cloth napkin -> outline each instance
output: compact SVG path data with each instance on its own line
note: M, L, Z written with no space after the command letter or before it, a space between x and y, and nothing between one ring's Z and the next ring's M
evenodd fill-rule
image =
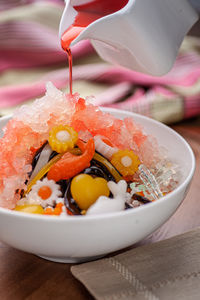
M200 228L191 231L166 240L136 248L112 257L71 267L71 271L74 276L83 283L96 300L127 300L131 299L138 300L199 300L200 296L200 261L199 257L200 249Z
M195 116L200 114L200 39L191 37L187 37L185 41L172 71L162 77L153 77L137 73L119 66L113 66L101 61L95 53L89 41L84 41L74 46L72 52L74 61L73 76L74 81L73 92L79 92L83 97L92 95L96 96L95 104L123 109L139 113L166 123L171 123ZM68 71L67 56L61 48L58 33L58 28L64 5L63 0L0 0L0 114L3 115L12 112L16 107L44 94L46 82L51 81L59 88L68 91Z

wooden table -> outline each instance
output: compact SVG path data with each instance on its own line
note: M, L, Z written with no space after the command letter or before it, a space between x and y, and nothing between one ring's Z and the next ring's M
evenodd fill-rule
M84 286L74 279L70 272L71 264L60 264L46 261L33 255L22 252L0 243L0 299L4 300L33 299L41 300L48 299L89 300L93 298L87 291ZM157 241L187 231L200 225L200 179L200 117L192 120L185 121L172 126L175 130L185 138L191 146L195 154L196 160L196 171L188 195L173 217L164 225L152 235L143 241L143 244ZM199 35L200 22L193 28L193 32Z

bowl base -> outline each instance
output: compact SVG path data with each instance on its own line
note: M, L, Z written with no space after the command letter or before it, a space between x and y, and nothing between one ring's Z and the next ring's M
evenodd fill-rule
M90 257L61 257L63 258L57 257L52 257L37 255L40 257L46 260L53 261L51 262L64 263L80 263L96 260L101 258L105 256L105 255L94 256Z

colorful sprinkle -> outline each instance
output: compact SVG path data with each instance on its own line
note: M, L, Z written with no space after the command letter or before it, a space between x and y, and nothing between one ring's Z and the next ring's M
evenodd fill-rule
M119 150L119 151L113 154L111 160L111 162L115 167L123 176L127 176L134 175L137 170L138 170L138 167L140 164L141 163L138 157L133 151L127 150Z
M60 125L55 127L50 131L49 136L49 143L52 149L58 153L63 153L72 149L73 149L78 139L78 134L72 127L65 125Z

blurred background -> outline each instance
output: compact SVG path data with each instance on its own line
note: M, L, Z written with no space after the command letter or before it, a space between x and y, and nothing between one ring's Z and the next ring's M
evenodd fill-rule
M198 0L189 0L190 2L193 6L194 7L198 10L200 10L200 1Z
M185 120L196 118L200 115L200 38L200 26L198 22L185 39L176 62L172 71L165 76L158 78L147 76L142 76L132 71L123 68L110 65L102 61L96 54L88 41L84 41L72 48L74 66L73 71L73 91L80 93L82 97L93 95L97 98L95 104L114 107L136 112L153 118L168 124L173 124ZM0 115L10 114L19 105L31 103L33 99L40 97L44 94L46 81L52 81L59 88L68 92L68 65L66 53L61 49L58 33L59 22L64 6L63 0L0 0ZM190 0L194 7L200 10L200 0Z

